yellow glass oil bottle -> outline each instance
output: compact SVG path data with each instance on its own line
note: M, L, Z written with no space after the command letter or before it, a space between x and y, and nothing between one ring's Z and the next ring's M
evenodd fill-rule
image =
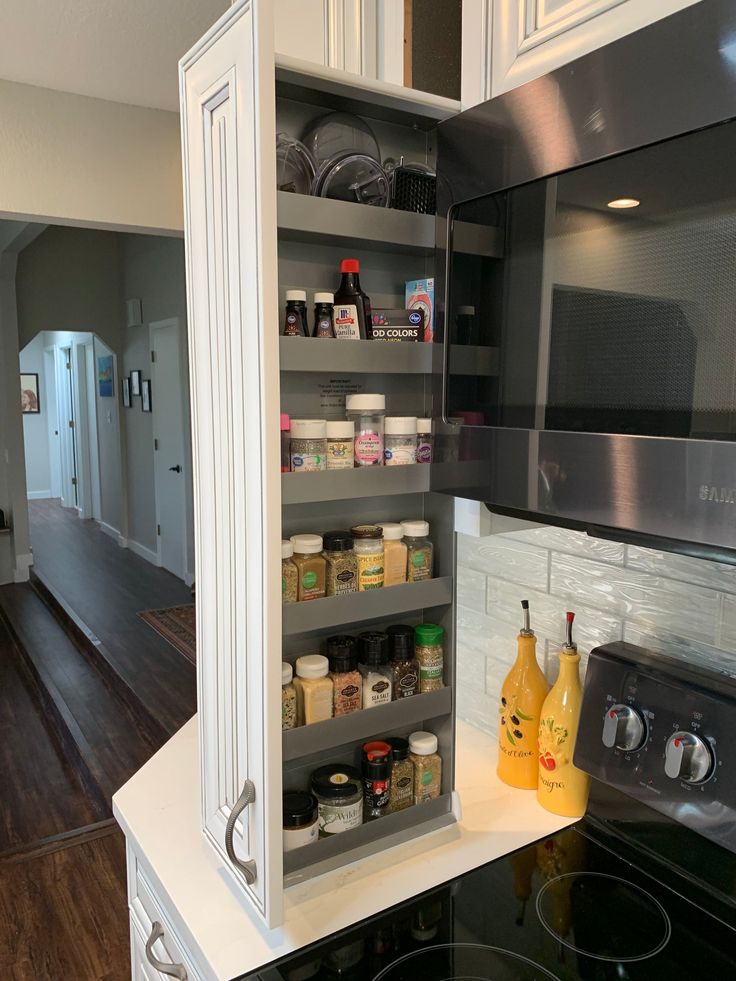
M582 701L582 690L579 673L580 656L572 639L573 613L567 612L567 639L559 654L560 667L559 676L543 705L539 730L538 801L546 809L555 814L568 817L582 817L586 810L591 777L572 763L577 735Z
M550 687L536 660L536 638L530 626L529 603L525 600L521 603L525 622L517 638L517 659L502 685L499 712L499 750L497 775L505 784L522 789L536 789L538 781L538 746L537 741L541 709Z

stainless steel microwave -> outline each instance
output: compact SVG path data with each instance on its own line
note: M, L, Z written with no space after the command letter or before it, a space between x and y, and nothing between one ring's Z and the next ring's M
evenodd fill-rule
M459 462L435 468L435 488L486 502L494 509L628 540L660 541L666 547L736 561L736 529L736 5L729 0L707 0L439 125L438 142L437 293L443 368L434 381L443 417L461 426Z

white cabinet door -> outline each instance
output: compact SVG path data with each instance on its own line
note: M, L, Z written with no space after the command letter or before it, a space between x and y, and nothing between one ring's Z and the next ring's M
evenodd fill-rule
M282 916L280 668L281 662L279 388L275 146L275 91L272 4L266 0L239 0L180 63L181 78L188 301L194 472L198 687L204 832L265 921L275 926ZM226 839L228 817L242 808L229 845Z
M488 36L492 37L488 98L492 97L555 69L591 51L690 5L699 0L485 0L493 6L486 9L492 20L489 24ZM473 8L484 0L472 0ZM464 104L470 104L464 94Z

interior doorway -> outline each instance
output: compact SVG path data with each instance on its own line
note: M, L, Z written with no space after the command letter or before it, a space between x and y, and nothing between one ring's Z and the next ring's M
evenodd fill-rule
M181 579L186 579L186 535L187 531L186 514L185 422L181 407L184 403L184 365L180 322L177 317L150 323L151 377L153 394L150 406L153 416L154 464L157 534L157 552L159 564Z

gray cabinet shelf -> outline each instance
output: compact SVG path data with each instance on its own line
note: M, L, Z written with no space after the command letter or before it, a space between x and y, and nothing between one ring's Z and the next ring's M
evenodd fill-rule
M281 336L280 341L280 366L282 372L337 372L389 374L431 374L434 344L382 341L351 341Z
M282 474L282 505L298 505L317 502L357 499L370 497L429 492L430 485L430 467L424 463L404 466L393 466L363 467L351 469Z
M380 841L380 851L432 830L436 830L454 823L455 818L452 812L452 794L445 794L436 799L413 806L362 825L352 830L320 839L315 843L284 853L285 885L291 885L374 853Z
M290 635L329 629L367 620L387 618L392 616L451 603L453 599L453 581L451 575L421 582L405 584L341 596L284 605L283 610L283 634Z
M340 717L286 731L282 735L282 753L284 762L296 760L358 740L377 737L394 729L409 726L450 713L452 709L452 690L448 687L436 691L428 692L373 708L365 709Z

